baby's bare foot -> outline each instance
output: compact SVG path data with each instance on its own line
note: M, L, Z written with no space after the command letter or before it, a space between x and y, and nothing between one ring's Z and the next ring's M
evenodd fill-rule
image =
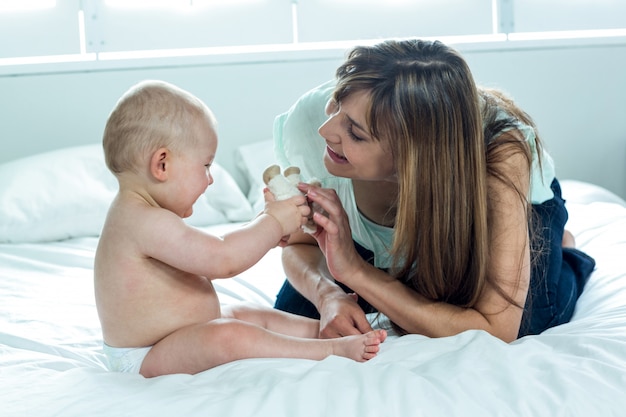
M381 329L382 330L374 330L362 335L349 336L336 339L332 339L337 343L333 347L334 353L337 355L346 357L361 362L369 360L376 356L380 349L380 344L386 339L387 335L386 331Z

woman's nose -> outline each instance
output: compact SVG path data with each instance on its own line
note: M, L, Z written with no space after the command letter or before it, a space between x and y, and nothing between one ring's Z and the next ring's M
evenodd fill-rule
M339 139L337 134L334 134L333 121L334 117L330 116L318 129L319 134L325 139L330 142L338 142Z

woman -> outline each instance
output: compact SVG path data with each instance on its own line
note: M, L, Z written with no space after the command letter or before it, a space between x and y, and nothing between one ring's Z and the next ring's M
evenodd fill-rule
M544 152L531 119L501 93L477 88L465 60L454 50L437 41L387 41L374 46L355 48L337 71L336 84L327 84L303 97L289 112L278 117L275 124L276 149L281 165L300 165L305 176L320 178L324 188L301 185L309 200L324 209L313 216L319 230L312 236L292 236L283 253L283 263L288 279L277 298L277 308L322 319L321 336L335 337L366 332L372 329L364 314L377 311L387 316L400 333L417 333L433 337L453 335L469 329L482 329L508 342L568 321L595 261L573 247L573 239L563 228L568 217L550 156ZM327 100L325 121L320 119L322 102ZM312 124L319 127L321 138L312 131Z

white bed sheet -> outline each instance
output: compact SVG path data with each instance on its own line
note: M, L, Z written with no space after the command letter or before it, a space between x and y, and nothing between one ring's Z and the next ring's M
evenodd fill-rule
M48 243L0 245L0 416L245 416L626 416L626 204L603 190L588 184L565 181L563 185L570 213L568 228L574 232L579 246L595 258L598 265L578 303L573 320L537 336L529 336L507 345L481 331L468 331L453 337L433 339L415 335L389 338L376 358L364 364L333 356L321 361L290 359L254 359L238 361L195 375L171 375L151 379L106 371L101 346L101 334L93 297L92 266L97 238L80 238ZM272 250L258 265L235 279L215 281L222 303L250 300L271 306L283 279L279 249ZM216 233L237 224L206 227Z

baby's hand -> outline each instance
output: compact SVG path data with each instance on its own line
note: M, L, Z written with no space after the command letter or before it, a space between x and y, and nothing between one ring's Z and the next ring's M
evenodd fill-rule
M269 190L264 193L265 201L265 206L263 213L270 215L278 221L282 229L283 236L287 236L298 231L307 220L310 213L310 208L304 196L300 195L277 201Z

